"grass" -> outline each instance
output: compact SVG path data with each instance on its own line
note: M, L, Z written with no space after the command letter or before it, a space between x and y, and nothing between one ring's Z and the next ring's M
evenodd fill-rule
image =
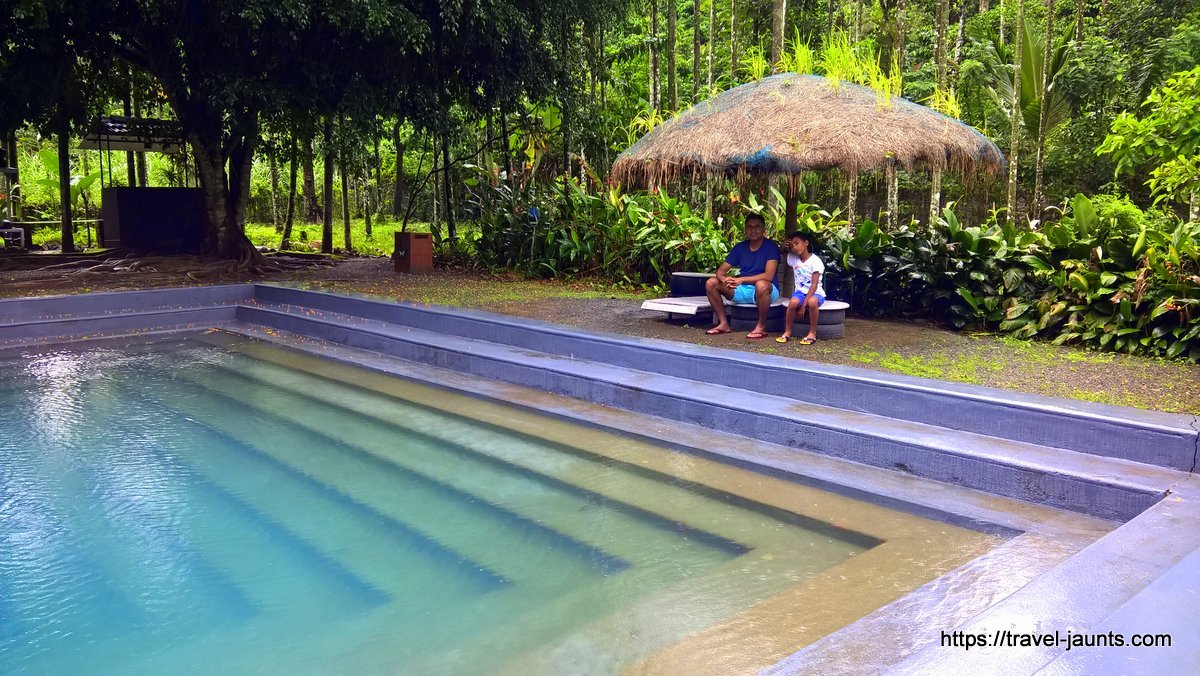
M529 304L541 300L617 299L624 300L639 300L652 296L650 292L615 287L606 280L589 279L568 281L530 279L511 274L495 276L486 276L476 273L460 273L461 277L456 280L426 278L428 282L412 284L403 278L382 280L375 282L329 280L313 282L313 286L333 291L350 291L392 299L400 299L420 303L489 309L503 308L506 304Z
M988 386L1092 402L1200 415L1200 366L1179 361L1118 354L983 333L975 334L954 333L929 326L857 319L841 349L826 345L827 351L808 353L818 360L867 367L905 375Z
M373 222L371 238L366 235L365 219L351 219L351 242L354 252L375 256L391 256L394 246L394 232L400 231L401 223L392 221ZM292 236L293 250L306 251L319 251L320 245L312 246L312 242L320 242L322 235L322 224L294 222ZM281 241L281 234L271 223L247 223L246 228L246 235L254 245L279 248ZM334 237L333 244L336 249L344 248L344 227L341 219L335 219L333 231ZM412 232L430 232L430 224L426 222L410 222L407 229Z
M400 223L392 221L373 222L372 236L368 238L366 234L365 219L351 219L351 242L356 253L377 256L391 256L394 246L393 233L400 230ZM278 249L281 242L281 234L269 223L247 223L246 235L254 245ZM310 252L319 249L319 244L315 249L304 243L321 241L322 224L296 222L293 227L293 250ZM62 241L60 228L56 226L46 226L35 230L32 235L33 244L43 246L50 244L59 245ZM338 219L334 225L334 248L344 248L343 223ZM88 246L87 230L80 226L75 234L75 244L80 250ZM408 230L414 232L430 232L430 224L426 222L409 222ZM99 247L98 234L95 230L96 225L92 224L92 248Z

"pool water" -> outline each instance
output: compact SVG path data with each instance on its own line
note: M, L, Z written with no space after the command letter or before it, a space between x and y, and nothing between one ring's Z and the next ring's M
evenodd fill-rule
M0 361L0 673L363 672L451 673L549 669L548 650L584 671L612 673L878 546L884 540L702 482L688 472L700 459L584 428L562 433L562 424L521 409L404 382L371 388L381 375L290 356L288 351L242 338L166 340L120 349L45 351Z

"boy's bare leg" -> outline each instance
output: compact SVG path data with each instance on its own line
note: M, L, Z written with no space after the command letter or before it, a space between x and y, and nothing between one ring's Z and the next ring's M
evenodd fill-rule
M713 333L727 333L731 331L724 306L724 298L732 298L733 290L724 287L715 277L711 277L706 282L705 286L708 299L712 310L717 320L717 324L708 332Z
M818 323L819 307L817 299L814 297L807 298L807 307L809 318L809 331L806 337L815 341Z
M781 338L787 339L791 337L792 328L797 316L797 313L801 302L796 298L791 298L786 310L784 330Z

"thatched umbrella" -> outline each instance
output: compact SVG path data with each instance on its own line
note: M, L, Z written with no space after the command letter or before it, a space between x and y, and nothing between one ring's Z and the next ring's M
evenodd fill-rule
M784 175L794 177L804 171L836 169L850 176L849 217L852 221L858 171L884 169L889 175L889 217L895 218L895 167L929 169L935 176L932 210L940 200L940 175L945 169L963 174L995 174L1005 166L1001 150L975 129L926 107L898 97L889 97L869 88L845 82L837 83L820 76L783 73L736 87L693 107L651 131L619 156L613 166L610 178L621 183L651 188L685 176L714 175L743 179L751 175ZM794 225L795 190L790 189L788 198L788 228Z

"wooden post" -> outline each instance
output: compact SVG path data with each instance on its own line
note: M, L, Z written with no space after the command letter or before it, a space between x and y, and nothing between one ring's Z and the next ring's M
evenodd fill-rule
M852 170L848 178L847 193L847 218L848 224L852 227L854 226L856 210L858 179L857 170Z
M785 235L795 231L797 227L798 179L798 175L789 175L788 180L787 190L785 198Z
M74 231L72 220L71 203L70 149L69 142L70 122L64 113L60 122L60 128L58 136L58 158L60 198L62 214L61 227L61 251L65 253L71 253L76 251L73 239Z
M898 174L895 162L888 162L885 172L887 183L887 222L890 229L894 230L898 224Z

